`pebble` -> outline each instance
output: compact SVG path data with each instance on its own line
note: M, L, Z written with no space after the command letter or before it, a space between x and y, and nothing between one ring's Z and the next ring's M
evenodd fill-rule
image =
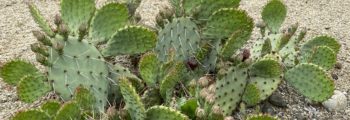
M338 69L342 69L342 64L339 62L338 61L335 65L335 68Z
M330 111L343 111L346 107L347 109L347 99L345 93L344 93L340 91L336 90L335 89L334 94L331 98L327 100L322 103L325 108Z
M275 114L275 110L274 110L272 105L270 103L266 102L262 105L261 110L262 112L268 114L274 115Z
M268 100L272 105L279 107L286 108L287 107L287 103L283 100L282 95L279 93L275 93L271 95Z
M338 75L333 73L331 75L334 80L338 80Z

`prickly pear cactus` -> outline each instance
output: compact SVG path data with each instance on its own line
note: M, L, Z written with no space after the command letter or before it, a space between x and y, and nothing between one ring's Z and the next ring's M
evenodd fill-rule
M279 120L277 117L273 117L269 115L265 114L260 114L258 115L252 115L247 118L247 120Z
M158 42L156 47L155 50L157 54L160 61L167 61L171 55L172 52L175 52L174 60L185 60L192 56L196 56L195 55L199 48L200 38L199 32L196 24L189 19L191 18L174 18L170 23L166 24L164 28L163 29L159 31Z
M16 114L12 119L13 120L48 120L51 118L43 112L38 110L28 110L26 111L21 111Z
M189 118L185 115L184 115L178 111L177 111L174 109L168 107L162 106L156 106L149 108L147 111L147 116L145 120L189 120Z

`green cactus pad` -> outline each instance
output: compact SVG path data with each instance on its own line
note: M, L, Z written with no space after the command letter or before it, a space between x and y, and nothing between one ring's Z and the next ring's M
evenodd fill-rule
M61 0L61 9L62 19L64 23L68 25L70 31L75 34L78 34L79 28L82 24L87 24L89 25L91 19L94 14L96 8L95 7L95 1L93 0Z
M253 46L252 45L252 50L249 52L251 52L251 56L252 60L256 60L260 58L261 56L262 58L262 56L263 51L269 51L265 48L267 48L271 49L268 47L270 47L269 43L271 43L266 41L262 38L260 38L256 41L255 42ZM264 47L265 49L263 50Z
M182 2L179 0L169 0L172 5L173 8L175 13L175 16L179 17L182 16L183 12L183 10L181 6L182 6Z
M261 55L259 56L263 56L272 52L272 48L271 41L272 40L269 39L265 40L265 41L261 49Z
M33 64L27 62L22 60L13 60L3 65L0 69L0 75L3 79L3 81L11 85L16 85L22 78L23 77L27 75L36 75L38 71Z
M259 114L261 115L252 115L247 118L247 120L279 120L277 117L273 117L269 115Z
M196 53L199 49L200 38L199 34L198 29L195 23L193 22L188 18L174 18L172 22L165 25L164 29L160 30L159 32L158 41L155 50L158 55L159 60L162 61L166 61L172 52L175 52L175 55L174 60L185 60L191 56L195 56Z
M291 67L295 66L297 63L297 51L296 47L299 43L306 33L305 31L301 31L298 35L294 34L293 35L290 39L288 43L279 51L279 55L283 58L283 62L285 66L290 68Z
M16 114L12 119L13 120L50 120L50 117L43 112L38 110L29 110L25 111L21 111L17 113Z
M281 67L278 61L271 58L264 58L259 60L252 65L251 71L251 75L256 76L262 77L264 78L268 78L277 77L281 75L282 71Z
M110 3L102 7L101 9L97 10L96 14L92 20L91 28L89 32L91 36L93 41L91 42L96 43L105 42L119 29L123 27L124 27L124 25L128 23L129 17L128 10L126 6L121 4L114 3Z
M316 65L312 64L308 64L302 63L287 71L285 75L285 77L286 81L294 87L300 93L305 96L309 99L317 102L321 102L326 100L332 96L335 88L333 81L326 73L323 69Z
M302 47L300 51L301 55L300 61L304 62L310 59L311 55L312 54L314 49L319 46L326 46L332 49L335 53L336 54L338 53L340 48L340 44L337 41L337 40L331 37L325 36L319 36L305 43Z
M184 72L186 71L186 67L180 62L181 63L176 63L175 68L172 69L164 78L161 82L160 87L160 95L167 101L165 102L169 102L170 98L173 93L174 88L178 82L182 81L182 80L185 76Z
M157 74L159 73L157 72L162 72L158 69L160 64L160 63L157 58L156 54L152 53L147 53L149 54L144 54L139 63L139 70L142 77L145 82L146 82L147 86L148 86L152 87L156 85L158 78Z
M91 92L87 89L81 86L80 85L77 89L76 87L75 93L73 99L80 107L82 109L87 111L92 110L97 107L94 107L94 103L96 102L96 99Z
M244 94L242 98L242 101L248 105L246 106L253 106L259 103L260 101L260 92L259 90L255 84L247 84L247 86L246 86Z
M267 98L279 87L277 86L281 83L281 79L278 75L278 77L267 78L261 77L256 76L258 77L251 77L250 79L250 83L255 85L258 89L260 94L260 100L259 102L266 99Z
M77 120L81 119L81 111L78 104L75 102L71 101L66 103L58 110L57 115L56 115L54 120Z
M192 98L187 100L179 107L181 108L181 112L187 115L189 118L194 119L196 118L196 110L198 106L197 101L197 99Z
M148 108L155 105L160 105L162 103L162 99L159 92L159 89L153 88L148 88L150 89L146 90L142 96L142 100L146 108Z
M45 19L41 14L40 12L34 4L28 4L29 9L32 17L33 17L34 20L39 26L47 35L52 37L52 36L56 35L55 34L52 30L50 26Z
M107 46L106 48L102 50L102 54L106 56L110 56L124 54L133 54L142 53L147 51L150 50L155 47L156 41L156 34L148 29L143 27L137 26L127 26L127 27L119 29L116 34L115 33L109 41L108 40Z
M50 48L49 51L50 55L48 60L52 65L48 67L48 79L53 87L54 91L64 100L70 100L73 96L75 90L78 86L82 86L90 90L96 98L96 106L100 111L104 111L104 107L106 104L107 98L108 80L107 78L109 73L108 68L102 56L98 50L94 46L90 44L85 40L79 41L77 37L68 37L66 42L62 37L56 35L56 40L57 44L64 45L63 49L63 53L59 53L55 48Z
M201 1L199 0L183 0L183 5L184 11L186 16L190 16L196 11L196 7L200 5Z
M221 56L224 58L231 58L232 55L246 43L249 38L250 37L243 36L240 34L244 34L240 32L242 31L236 31L238 32L234 32L231 37L227 40L223 48L222 47Z
M49 83L45 82L45 78L43 76L39 76L30 75L23 77L19 83L17 89L18 95L20 100L29 103L31 103L37 100L43 96L51 90Z
M162 106L156 106L149 108L147 111L147 116L145 120L189 120L189 118L185 115L182 114L178 111L177 111L174 109L168 107Z
M329 69L333 68L336 62L336 58L337 56L334 51L330 48L326 46L320 46L316 48L315 48L313 53L308 61L309 62L317 65L325 69L325 70L329 70Z
M249 17L245 11L233 9L224 8L215 12L209 19L204 29L203 34L210 39L218 40L226 38L229 38L232 34L233 33L239 30L241 34L240 38L243 39L248 39L250 36L253 29L254 24L253 23L253 19Z
M235 110L243 95L244 90L246 86L248 74L247 72L247 68L240 66L235 66L237 67L232 67L228 69L228 73L223 75L222 79L221 79L216 82L216 88L215 95L216 99L215 100L215 104L219 106L224 116L230 116L234 109Z
M201 21L205 21L216 11L222 8L234 8L232 9L238 8L239 5L241 0L201 0L200 4L199 3L199 7L194 14L194 18ZM200 0L189 0L191 1L200 1ZM192 6L192 8L195 8L197 6Z
M275 33L278 32L281 26L285 19L287 12L287 10L284 4L279 0L271 0L264 8L262 12L262 18L267 25L270 30Z
M59 110L61 106L59 102L55 101L48 101L46 102L40 107L43 112L44 112L52 118L56 115L57 111Z
M131 84L127 78L124 77L119 79L119 83L120 89L124 99L126 105L126 109L127 109L132 119L133 120L142 120L145 118L146 114L145 108L141 100L141 99L135 90L135 89Z

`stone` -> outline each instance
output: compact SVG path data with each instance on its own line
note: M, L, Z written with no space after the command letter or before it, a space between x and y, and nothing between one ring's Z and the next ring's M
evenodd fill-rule
M272 105L279 107L286 108L287 106L287 104L283 99L281 95L282 94L276 93L275 93L271 95L268 100Z
M346 107L347 109L347 98L345 94L346 93L344 93L340 91L336 90L335 89L334 94L331 98L327 100L322 103L325 108L330 111L341 111L345 110Z

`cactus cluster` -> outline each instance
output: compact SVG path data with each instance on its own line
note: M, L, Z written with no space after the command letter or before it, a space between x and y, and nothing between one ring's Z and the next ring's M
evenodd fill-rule
M59 102L47 102L37 109L20 112L12 118L16 120L25 118L36 119L96 119L106 114L108 119L147 120L187 120L191 119L208 120L234 119L231 115L238 107L253 106L268 98L278 87L280 83L284 80L307 98L313 101L320 102L326 100L332 95L334 88L333 82L326 72L334 66L340 46L335 39L327 36L321 36L304 42L305 30L299 30L296 25L283 32L279 31L288 11L280 0L271 0L264 8L262 12L263 21L256 24L260 31L262 37L255 41L253 46L249 48L243 48L251 36L254 26L253 19L244 11L238 8L240 0L170 0L176 12L172 18L164 20L165 24L160 24L158 34L146 28L136 25L130 20L130 9L125 4L115 3L109 3L96 10L94 0L61 0L61 15L56 16L54 23L56 27L50 26L34 5L29 5L31 14L42 30L33 32L38 41L30 47L36 54L37 61L46 67L46 73L41 73L31 64L22 60L13 60L1 67L0 75L8 84L17 85L19 98L26 102L32 102L43 96L49 91L53 91L65 102L62 106ZM109 60L112 56L125 55L141 55L140 60L130 69L118 64L112 64ZM261 119L277 119L266 115L253 115L245 118L250 120ZM106 110L107 103L111 106Z

